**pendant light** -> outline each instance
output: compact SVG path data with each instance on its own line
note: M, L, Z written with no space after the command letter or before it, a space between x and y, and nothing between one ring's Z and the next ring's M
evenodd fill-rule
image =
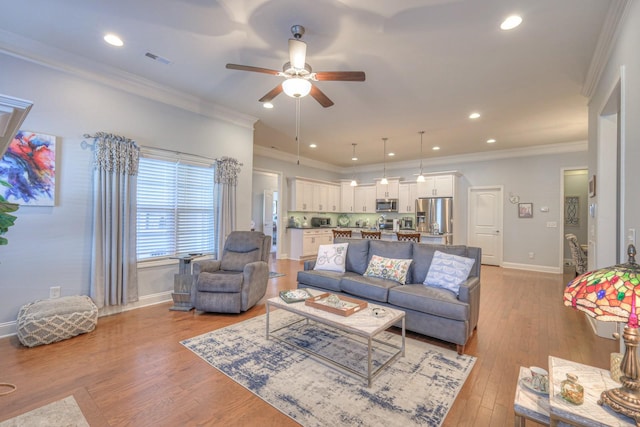
M380 182L381 185L387 185L388 181L386 177L386 141L389 139L385 137L386 138L382 138L383 142L383 177L381 181Z
M352 180L350 184L350 186L354 187L358 185L358 184L355 178L355 164L353 167L353 173ZM352 143L353 149L351 161L357 161L358 159L356 155L355 150L357 144L356 143Z
M419 131L420 137L420 173L417 178L416 182L425 182L425 178L423 174L423 135L426 131Z

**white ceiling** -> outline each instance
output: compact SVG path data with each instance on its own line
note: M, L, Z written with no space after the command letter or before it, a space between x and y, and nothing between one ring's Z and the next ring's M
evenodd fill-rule
M388 137L387 150L397 153L393 162L419 159L419 130L424 130L424 158L582 141L587 139L587 99L583 94L594 53L610 7L614 8L618 0L311 0L121 0L99 1L75 0L23 0L11 2L0 14L0 51L29 56L27 50L89 68L101 65L107 74L126 74L257 118L255 144L295 154L295 100L283 94L274 99L275 109L264 109L257 100L281 82L281 77L225 69L226 62L280 70L288 58L287 42L292 24L306 27L307 61L315 71L365 71L366 82L317 82L318 86L336 105L323 109L311 96L301 100L301 156L343 167L351 165L352 143L357 143L358 165L382 163L382 137ZM516 12L525 19L519 28L508 32L498 29L502 19ZM105 32L116 32L125 42L124 48L114 48L101 41ZM171 60L168 66L145 57L146 51ZM483 115L473 122L467 116L475 110ZM312 141L319 146L315 150L307 147ZM496 138L496 144L486 144L488 138ZM430 149L435 145L442 147L437 153Z

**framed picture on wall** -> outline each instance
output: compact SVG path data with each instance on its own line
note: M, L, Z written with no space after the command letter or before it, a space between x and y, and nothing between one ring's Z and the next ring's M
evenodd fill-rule
M589 197L595 197L596 195L596 177L594 174L589 181L588 187L589 189Z
M519 203L518 206L518 217L521 218L532 218L533 216L533 204L531 203Z

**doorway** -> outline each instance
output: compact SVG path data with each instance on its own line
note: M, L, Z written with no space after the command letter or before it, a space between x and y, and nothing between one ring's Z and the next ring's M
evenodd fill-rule
M568 168L562 169L561 180L561 200L560 204L563 208L562 226L560 235L561 243L561 265L565 266L573 263L571 253L567 239L565 237L566 234L574 234L578 242L588 254L588 206L589 200L588 189L589 181L587 168L583 166L582 167Z
M468 197L469 202L468 223L468 232L467 241L469 246L473 246L481 248L482 252L482 264L490 265L501 266L503 261L503 202L503 186L490 186L488 187L473 187L469 188Z
M272 171L254 169L252 177L252 228L272 237L272 244L271 251L278 259L282 250L282 228L280 225L280 219L282 215L282 207L280 202L282 179L281 173Z

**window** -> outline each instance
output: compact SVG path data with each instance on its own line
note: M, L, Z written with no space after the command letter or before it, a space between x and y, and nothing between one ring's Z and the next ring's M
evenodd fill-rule
M137 196L137 257L139 261L173 256L191 253L214 253L215 232L214 171L213 166L196 165L175 160L167 160L141 156L139 166Z

